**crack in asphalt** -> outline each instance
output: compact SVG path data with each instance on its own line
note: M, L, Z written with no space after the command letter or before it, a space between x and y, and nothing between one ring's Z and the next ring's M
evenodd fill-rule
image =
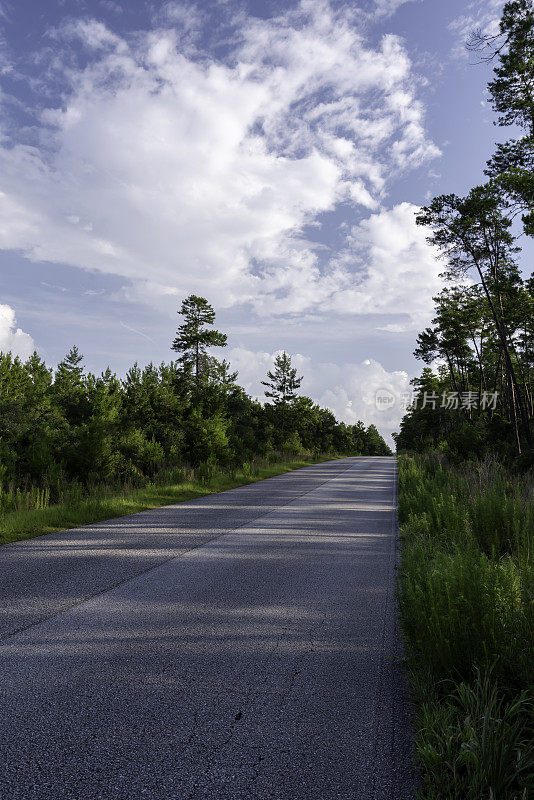
M306 657L314 652L314 640L319 632L325 624L328 616L325 614L320 622L313 625L310 630L310 634L309 645L309 649L304 650L296 657L291 674L288 687L285 692L280 694L280 700L278 706L279 712L281 713L294 689L297 677L303 672L301 668ZM253 798L253 793L254 785L257 781L260 775L260 763L266 759L261 754L258 759L251 765L254 772L253 776L244 787ZM287 633L287 629L279 639L278 646L280 642Z
M205 770L201 774L197 783L187 797L187 800L193 800L195 796L200 788L200 782L203 777L208 774L212 765L209 761L232 740L236 727L237 723L243 719L245 712L251 701L252 691L252 682L249 683L242 702L230 725L229 731L226 739L222 742L212 748L207 756L208 763ZM276 640L270 652L271 655L276 653L279 648L280 643L290 626L286 625ZM264 679L261 685L264 686L268 684L268 677L264 671ZM254 685L254 692L257 692L257 687Z
M199 777L193 788L187 796L187 800L193 800L201 787L203 778L210 772L215 758L220 751L232 741L239 722L246 723L247 717L246 713L252 701L254 695L258 693L264 687L269 685L269 675L267 668L263 668L263 679L260 685L250 683L237 712L231 722L226 738L221 742L210 749L209 753L204 755L207 762L206 767ZM314 652L314 640L318 632L324 625L327 618L326 613L319 623L315 623L310 630L309 646L296 657L287 688L280 696L278 707L281 713L294 688L297 676L302 672L301 667L304 660L310 653ZM252 777L243 788L253 797L254 784L260 776L259 765L265 760L265 756L261 754L250 766L254 773ZM274 656L280 649L280 645L290 633L292 626L289 622L284 627L275 641L269 653ZM194 729L186 744L191 744L196 735L196 731Z

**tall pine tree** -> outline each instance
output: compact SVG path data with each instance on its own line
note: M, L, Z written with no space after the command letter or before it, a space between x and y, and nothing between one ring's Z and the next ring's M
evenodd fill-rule
M207 347L224 347L227 343L227 335L211 328L215 320L215 311L205 298L194 295L191 295L183 301L179 314L183 316L185 320L179 327L171 348L181 354L179 362L185 376L193 373L195 385L198 390L204 373L208 365Z
M297 370L291 366L291 357L284 352L276 357L275 362L275 370L268 372L268 381L261 381L262 385L266 386L265 394L267 398L272 398L276 406L282 405L285 406L292 404L295 400L297 396L296 390L299 388L303 378L297 376Z

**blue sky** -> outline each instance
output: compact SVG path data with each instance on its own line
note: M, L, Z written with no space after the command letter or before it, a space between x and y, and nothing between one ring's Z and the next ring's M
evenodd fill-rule
M485 100L489 67L471 64L462 46L468 32L476 26L491 27L500 14L501 2L414 0L263 2L167 3L111 0L0 1L0 62L2 114L0 160L0 347L24 356L34 347L52 365L76 342L94 372L109 366L122 375L131 363L168 360L181 299L192 292L206 296L217 310L218 327L229 334L227 353L251 394L261 394L260 382L278 349L287 349L305 376L302 389L350 423L360 418L388 432L398 427L400 407L377 411L373 395L379 387L401 394L421 366L412 357L417 332L429 323L441 268L414 219L415 209L436 193L463 193L479 181L495 140L503 137Z

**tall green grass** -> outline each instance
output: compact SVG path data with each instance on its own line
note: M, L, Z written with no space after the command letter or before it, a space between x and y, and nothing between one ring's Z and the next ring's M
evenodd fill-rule
M316 453L290 456L276 455L274 459L258 457L246 463L239 469L221 470L211 463L201 465L196 469L189 468L169 470L158 474L152 481L140 486L125 485L121 486L98 485L86 487L75 481L55 491L59 502L49 503L49 490L41 490L31 487L26 490L7 488L0 490L0 544L6 543L121 516L226 490L336 457L330 454L324 455Z
M10 513L8 512L36 509L43 509L49 507L50 492L48 488L31 487L27 490L18 488L10 487L4 489L0 484L0 514Z
M399 589L400 611L413 690L418 709L416 747L421 774L420 797L429 800L523 800L534 797L534 717L532 691L534 684L534 569L532 549L534 529L534 475L513 476L492 459L453 468L437 455L399 457L399 515L403 545Z

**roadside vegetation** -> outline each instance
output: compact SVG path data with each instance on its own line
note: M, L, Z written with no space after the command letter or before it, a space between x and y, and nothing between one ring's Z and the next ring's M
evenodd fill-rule
M333 458L331 454L323 456L316 453L296 457L277 455L272 461L268 458L257 458L245 463L238 469L227 470L211 467L177 469L164 471L143 487L98 485L85 489L80 483L72 482L60 495L57 503L50 505L48 501L48 490L35 490L0 493L0 544L6 543L113 518L230 489Z
M399 517L402 534L402 564L400 572L400 606L413 694L416 705L416 755L421 774L420 797L426 800L528 800L534 789L534 559L534 474L513 475L493 458L453 466L440 453L399 457Z
M443 259L445 288L436 298L433 324L419 335L415 355L428 366L413 383L414 393L396 439L399 456L399 514L402 542L402 560L399 578L399 602L416 713L415 724L420 800L529 800L534 797L534 377L534 278L521 272L518 259L523 238L534 234L534 13L531 0L513 0L504 5L499 33L488 36L477 30L467 44L482 62L492 63L494 76L487 89L500 126L514 126L515 137L497 146L485 169L487 181L462 197L447 193L433 199L420 213L416 222L428 228L429 239Z

